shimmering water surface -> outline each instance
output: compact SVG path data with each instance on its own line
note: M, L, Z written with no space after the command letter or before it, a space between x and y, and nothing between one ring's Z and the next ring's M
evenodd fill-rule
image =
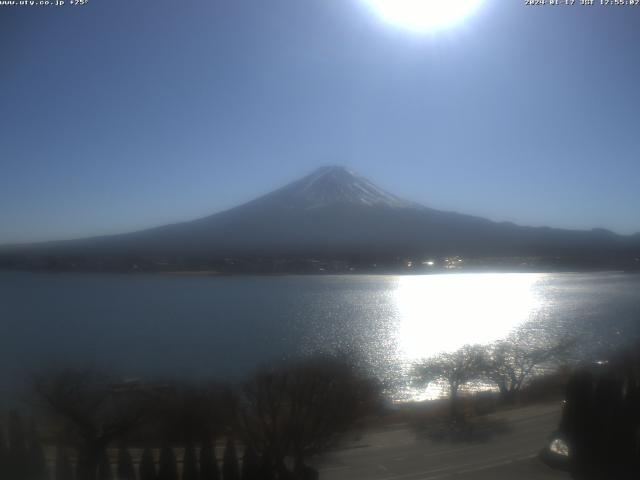
M584 350L592 351L640 336L640 275L617 273L565 274L456 274L409 276L189 277L146 275L50 274L0 272L0 387L7 390L29 372L63 364L108 366L127 375L164 375L203 378L211 377L237 379L265 362L319 350L352 350L359 353L381 378L398 380L398 396L406 389L407 371L416 360L469 343L486 343L500 338L525 321L536 321L552 334L579 333Z

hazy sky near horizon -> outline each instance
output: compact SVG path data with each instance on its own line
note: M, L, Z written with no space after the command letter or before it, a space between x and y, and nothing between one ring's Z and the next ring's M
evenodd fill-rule
M429 206L524 224L577 228L605 227L620 233L640 232L640 60L640 7L524 7L524 0L485 0L478 11L462 23L435 33L416 33L384 22L361 0L191 0L92 0L84 7L0 7L0 244L122 232L200 217L243 203L327 164L344 164L395 194Z

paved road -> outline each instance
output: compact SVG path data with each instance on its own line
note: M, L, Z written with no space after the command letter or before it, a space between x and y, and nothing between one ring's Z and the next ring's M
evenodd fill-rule
M549 468L536 458L551 432L556 428L559 416L559 404L548 404L499 413L493 417L504 419L509 427L508 431L496 435L486 442L464 443L433 442L404 425L391 426L384 429L366 433L357 441L347 447L328 456L323 462L320 468L322 480L436 480L452 478L459 480L489 480L569 479L570 475Z

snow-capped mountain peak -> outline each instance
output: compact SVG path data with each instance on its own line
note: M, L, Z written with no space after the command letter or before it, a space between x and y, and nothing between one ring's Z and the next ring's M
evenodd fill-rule
M370 206L383 206L393 208L415 207L417 205L385 191L368 180L341 166L326 166L318 169L309 175L282 188L261 199L273 202L284 203L292 207L306 209L312 209L336 204Z

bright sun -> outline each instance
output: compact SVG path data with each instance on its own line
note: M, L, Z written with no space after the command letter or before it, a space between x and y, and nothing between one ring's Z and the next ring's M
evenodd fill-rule
M388 22L411 30L428 32L448 27L460 21L475 11L484 0L363 0L371 6L378 15Z

